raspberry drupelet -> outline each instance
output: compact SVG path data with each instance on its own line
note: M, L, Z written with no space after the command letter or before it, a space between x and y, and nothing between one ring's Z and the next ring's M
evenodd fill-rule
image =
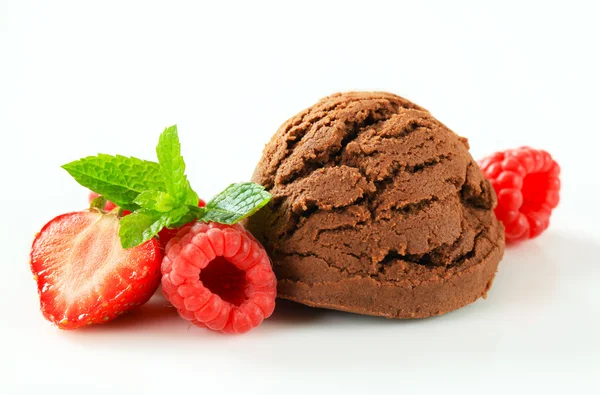
M498 204L495 210L496 216L505 225L505 234L507 242L515 242L536 237L548 228L552 210L559 204L560 179L559 181L560 167L546 151L533 149L529 147L519 148L496 153L480 161L479 164L485 175L492 183L498 198Z
M176 236L167 243L165 256L162 263L162 287L164 295L178 311L180 316L198 326L226 333L245 333L258 325L272 314L275 304L277 282L269 258L261 245L240 224L232 225L199 222L189 226L183 227Z

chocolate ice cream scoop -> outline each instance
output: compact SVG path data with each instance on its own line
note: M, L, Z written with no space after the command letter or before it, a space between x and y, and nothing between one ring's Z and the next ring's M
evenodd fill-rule
M458 136L420 107L396 95L379 92L352 92L329 96L285 122L267 145L252 180L261 184L273 194L272 202L248 220L247 226L263 244L271 256L279 283L278 290L280 297L313 306L394 318L419 318L442 314L459 308L485 296L491 285L504 249L504 231L492 212L497 201L493 189L469 154L467 140Z

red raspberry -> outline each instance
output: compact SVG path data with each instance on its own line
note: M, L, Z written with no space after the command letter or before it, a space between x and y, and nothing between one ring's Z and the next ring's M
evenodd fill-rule
M496 192L498 199L498 204L495 210L497 218L504 223L507 242L514 242L536 237L542 233L548 227L552 210L559 204L560 179L559 181L560 167L547 152L526 147L515 149L496 153L480 161L479 164L485 175L491 182Z
M164 295L177 309L181 317L199 326L226 333L244 333L257 326L272 314L275 304L277 282L268 256L262 246L239 223L233 226L214 223L207 224L198 222L191 226L184 226L178 234L167 243L165 256L162 263L162 287Z
M179 233L181 227L179 228L172 228L174 229L167 228L163 228L158 234L159 240L162 247L165 248L168 242ZM199 198L198 207L205 207L206 205L205 201ZM195 223L193 222L189 223L185 225L192 225Z

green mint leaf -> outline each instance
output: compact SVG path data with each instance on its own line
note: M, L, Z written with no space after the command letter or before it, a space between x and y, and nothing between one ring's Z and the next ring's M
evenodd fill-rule
M71 162L62 166L78 183L111 201L121 208L132 211L140 207L133 202L140 193L150 190L166 190L160 168L157 163L130 157L99 154Z
M169 194L165 192L157 191L147 191L142 193L135 199L134 203L138 205L142 208L160 212L168 212L172 210L177 204L174 198Z
M176 124L165 129L160 136L156 151L158 160L163 177L166 183L167 192L179 202L186 204L198 204L198 196L193 191L185 174L185 164L181 152L180 143Z
M197 219L197 217L194 213L190 212L188 212L176 222L170 224L168 227L172 229L181 227Z
M173 226L173 224L179 223L183 219L187 217L190 212L187 206L180 206L168 212L168 218L166 226L171 228L179 226ZM184 223L185 224L194 219L192 219ZM195 218L195 214L191 213L193 214Z
M197 218L197 214L190 212L188 206L180 206L167 212L161 212L142 208L122 218L120 221L119 235L121 243L124 248L133 248L151 239L159 233L164 227L176 228L188 223Z
M161 230L166 226L169 217L167 213L162 213L145 209L141 209L126 216L120 220L119 235L121 244L125 249L135 247L153 238Z
M186 213L177 220L170 223L168 227L171 228L177 228L187 224L203 216L206 210L205 208L201 208L197 206L187 205L186 208Z
M191 189L191 187L188 181L187 186L187 193L186 197L185 204L196 206L198 205L199 201L199 197L197 193Z
M187 210L193 214L196 215L197 218L199 218L205 214L206 208L204 207L199 207L196 205L187 205Z
M199 219L206 222L213 221L225 224L233 224L251 215L269 202L271 195L260 185L250 182L232 184L208 202L204 213Z

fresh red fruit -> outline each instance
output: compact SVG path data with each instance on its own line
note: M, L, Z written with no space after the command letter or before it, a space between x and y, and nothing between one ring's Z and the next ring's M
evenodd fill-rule
M164 249L165 248L167 244L171 239L177 235L181 228L182 227L178 228L172 228L174 229L167 228L163 228L158 234L159 240ZM198 207L205 207L206 205L205 201L201 199L199 199ZM192 222L189 223L184 226L186 226L190 225L190 226L194 224L193 220Z
M161 265L162 277L162 287L164 295L177 309L181 317L199 326L226 333L244 333L257 326L272 314L275 304L277 282L268 256L262 246L239 224L231 226L214 223L197 223L192 226L186 226L166 245L166 254Z
M75 329L86 325L110 321L122 313L146 302L156 290L160 281L161 248L157 240L153 239L137 247L125 250L121 246L118 234L119 220L116 214L103 214L94 210L62 214L45 225L34 240L30 255L31 269L37 282L41 311L46 318L62 329Z
M504 223L507 242L515 242L536 237L547 229L552 211L559 203L560 179L559 181L560 167L547 152L526 147L498 152L480 161L479 164L485 175L492 183L498 198L498 204L495 210L497 218Z

